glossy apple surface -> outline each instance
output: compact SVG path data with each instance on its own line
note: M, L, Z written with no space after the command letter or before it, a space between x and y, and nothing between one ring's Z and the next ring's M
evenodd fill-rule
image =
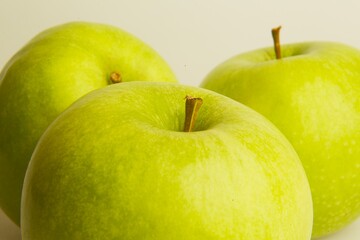
M92 90L104 87L112 83L111 79L125 81L175 81L175 77L163 59L149 46L130 34L113 26L84 22L73 22L48 29L36 36L9 61L0 74L0 206L15 223L19 224L21 190L26 168L36 143L43 132L52 120L75 100Z
M337 231L358 217L360 212L360 50L341 44L326 42L308 42L310 43L291 44L282 46L283 58L276 61L273 48L261 49L238 55L222 63L207 75L201 86L221 93L249 106L264 115L280 129L290 141L299 155L308 177L312 191L314 206L314 225L313 236L318 237Z
M158 239L207 239L307 240L311 237L312 219L312 205L310 189L302 165L290 143L271 123L258 113L231 99L216 93L199 88L167 83L147 83L134 82L113 85L93 92L80 99L65 111L54 121L41 138L31 159L24 183L22 206L22 236L24 240L61 239ZM188 95L204 99L193 132L183 132L185 106L184 97Z

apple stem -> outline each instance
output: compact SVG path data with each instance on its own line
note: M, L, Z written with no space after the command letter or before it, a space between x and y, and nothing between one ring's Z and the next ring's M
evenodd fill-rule
M276 59L281 59L281 55L280 40L280 32L281 26L280 26L276 28L273 28L272 31L272 35L274 43L274 48L276 56Z
M118 83L122 82L122 78L120 73L116 72L112 72L110 76L110 78L111 82L115 84L116 83Z
M199 110L203 102L202 98L197 98L189 96L186 96L185 99L186 99L185 106L185 117L184 128L184 132L190 132L193 130L197 116Z

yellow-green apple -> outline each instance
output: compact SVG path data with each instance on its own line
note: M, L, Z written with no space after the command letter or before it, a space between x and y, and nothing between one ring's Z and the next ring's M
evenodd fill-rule
M43 132L52 120L69 105L81 96L91 91L113 83L139 80L144 81L175 81L174 73L156 51L131 34L112 26L85 22L72 22L48 29L38 35L12 57L2 71L0 77L0 206L15 223L19 224L21 190L26 168L36 143Z
M206 76L201 86L218 92L249 106L262 114L274 123L290 141L299 155L307 174L312 192L314 207L314 222L313 237L318 237L337 231L358 217L360 213L360 50L343 44L330 42L306 42L283 45L281 51L282 58L276 59L273 48L266 48L252 51L235 56L227 60L216 67Z
M170 239L205 240L216 239L307 240L311 237L312 221L312 207L311 194L305 172L297 155L290 143L267 119L249 108L229 98L208 90L171 83L148 83L133 82L109 86L92 92L74 103L55 120L41 137L29 164L24 183L21 222L23 239L47 240L102 239L151 239L155 240ZM184 107L185 95L186 99L186 112Z

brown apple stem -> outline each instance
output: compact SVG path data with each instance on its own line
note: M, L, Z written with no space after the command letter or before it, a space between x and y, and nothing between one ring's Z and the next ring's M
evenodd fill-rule
M276 58L277 59L281 59L281 55L280 40L280 32L281 26L280 26L276 28L273 28L272 31L272 35L274 43L274 47Z
M203 102L202 98L197 98L189 96L186 96L185 99L186 99L185 106L185 117L184 128L184 132L191 132L193 129L195 125L196 117L197 119L198 112Z
M120 73L116 72L112 72L110 76L110 78L111 82L115 84L116 83L118 83L122 82L122 78Z

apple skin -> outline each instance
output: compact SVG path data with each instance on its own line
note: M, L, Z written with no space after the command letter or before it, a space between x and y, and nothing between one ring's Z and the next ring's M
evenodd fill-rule
M201 87L213 90L232 98L252 108L265 116L277 126L291 142L300 157L308 177L312 191L314 207L314 217L313 238L318 237L332 233L344 227L358 217L360 213L360 68L360 50L342 44L329 42L307 42L286 45L282 46L283 58L279 60L275 59L273 47L256 50L235 56L218 65L207 75L202 83Z
M48 29L36 36L9 61L0 74L0 206L4 211L15 223L19 225L21 189L26 168L37 141L46 128L61 112L78 98L91 91L111 84L110 78L111 72L120 72L123 81L176 81L173 72L161 57L151 48L140 40L128 33L115 27L107 25L87 22L72 22Z
M207 239L305 240L310 238L312 226L312 207L311 194L304 170L294 149L284 136L264 117L247 107L229 98L205 89L169 83L148 83L132 82L114 85L94 91L74 103L53 122L41 138L34 152L24 181L21 222L23 239L53 239L103 239L175 239ZM193 132L181 132L184 121L184 99L186 95L203 98L203 103Z

